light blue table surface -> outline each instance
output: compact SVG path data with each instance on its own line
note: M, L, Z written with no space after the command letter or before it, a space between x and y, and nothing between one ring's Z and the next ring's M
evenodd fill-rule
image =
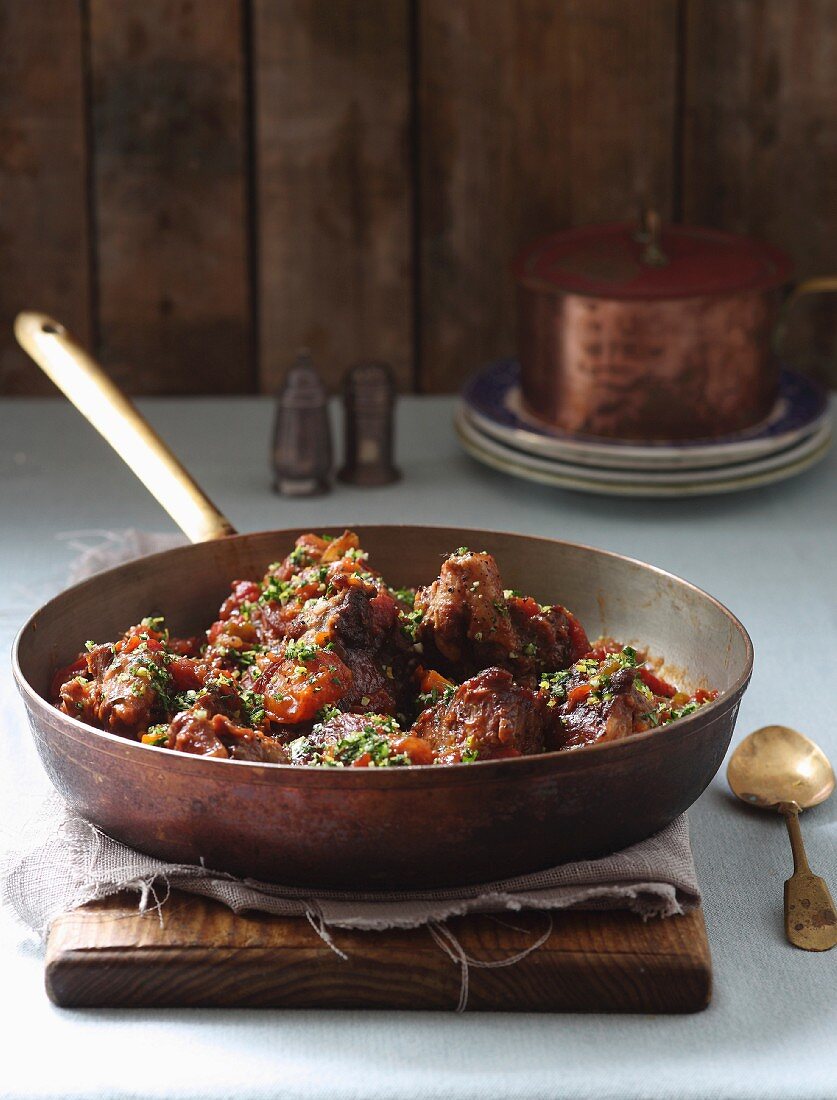
M254 1011L66 1011L47 1002L38 947L6 911L0 917L3 1024L0 1030L0 1096L5 1097L463 1097L806 1097L837 1097L837 951L821 955L793 950L782 938L782 884L792 867L782 821L735 806L720 774L689 814L714 961L715 987L710 1009L690 1017L476 1015ZM645 559L692 580L728 604L749 627L756 649L755 677L743 703L735 739L770 721L790 724L810 734L837 760L837 451L817 468L785 484L724 497L655 502L597 498L520 483L478 466L458 450L451 427L452 401L439 398L405 398L399 407L398 456L405 474L402 484L375 491L339 487L325 499L292 502L272 495L266 460L272 407L265 399L145 400L142 409L239 529L403 521L495 527L589 543ZM72 554L63 532L107 528L173 529L157 505L74 410L61 400L0 401L1 634L4 653L26 614L62 585ZM12 837L48 789L3 660L0 789L5 833ZM837 798L802 819L811 864L837 888Z

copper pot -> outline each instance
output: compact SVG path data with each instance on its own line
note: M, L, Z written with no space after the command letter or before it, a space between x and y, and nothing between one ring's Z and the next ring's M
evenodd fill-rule
M564 431L632 440L692 439L717 436L750 427L768 415L778 395L778 362L770 350L781 306L781 287L791 278L792 264L785 252L749 238L691 226L662 226L652 213L641 231L624 223L566 230L541 240L524 250L513 265L518 284L519 349L524 400L533 414ZM831 288L832 280L813 280L799 287L796 294Z

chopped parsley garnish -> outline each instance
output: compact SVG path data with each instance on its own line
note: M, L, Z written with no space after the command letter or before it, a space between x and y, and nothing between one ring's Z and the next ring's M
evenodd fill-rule
M264 694L241 688L238 692L244 718L249 726L254 727L258 726L264 721L265 713Z
M397 600L411 608L415 607L414 606L417 591L413 588L404 587L400 588L390 589Z
M455 690L455 685L450 685L441 690L434 688L429 692L420 693L416 698L416 704L418 708L422 710L435 705L440 702L447 703L453 697Z
M167 744L169 735L169 728L168 724L157 724L149 726L147 733L142 736L142 742L157 747L161 747Z
M306 566L312 563L310 551L303 545L298 545L290 554L288 559L292 564L300 566Z
M650 711L640 715L640 720L648 724L649 726L656 727L661 724L661 719L659 714L655 711Z
M278 577L270 575L262 586L262 590L259 600L259 604L275 603L286 604L293 594L295 589L298 585L292 583L293 578L287 581L282 581Z
M401 622L404 632L409 639L414 642L416 641L418 628L422 621L423 617L423 611L419 609L415 609L412 611L401 614Z
M339 708L331 704L326 704L317 712L316 719L317 723L323 724L335 718L339 717L342 713Z
M370 723L360 731L347 734L334 745L326 748L320 763L326 766L350 766L364 756L370 757L368 766L374 767L410 765L410 758L406 754L396 752L389 737ZM398 732L394 727L391 732Z
M600 662L593 658L582 658L572 666L573 670L585 675L590 676L594 675L600 669Z
M545 674L541 677L540 688L550 695L549 706L554 706L566 700L569 680L574 676L579 684L587 682L592 690L584 700L585 706L595 706L614 697L611 687L611 675L620 669L636 667L637 659L636 651L631 646L625 646L619 653L609 654L601 660L594 658L582 658L569 668L552 674ZM635 677L635 685L642 694L649 698L653 697L639 677ZM523 652L528 654L528 647L524 647Z
M567 683L570 679L573 673L573 669L566 669L550 674L543 674L540 681L540 689L548 693L550 697L549 705L554 706L558 702L566 699L566 691Z
M643 698L650 702L654 700L655 696L651 690L638 675L634 680L633 684L634 690L638 692Z
M186 691L175 695L172 700L172 710L179 712L189 709L197 702L199 696L205 692L200 692L194 689L189 689Z
M223 657L236 663L239 667L244 668L250 667L255 664L257 658L268 651L268 647L257 643L253 643L246 648L237 648L231 647L214 649L214 651Z
M695 700L690 700L682 706L671 709L670 716L672 721L686 716L697 710L702 704Z
M290 660L300 662L312 661L321 650L321 647L315 644L301 640L292 640L286 643L285 656Z
M149 688L154 691L161 706L167 711L172 708L173 696L171 691L172 677L165 664L158 664L141 644L132 653L126 672L128 680L133 680L130 690L131 694L141 698ZM158 653L164 662L168 659L168 654Z

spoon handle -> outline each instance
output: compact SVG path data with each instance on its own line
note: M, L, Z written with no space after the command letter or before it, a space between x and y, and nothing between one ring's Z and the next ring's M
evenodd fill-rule
M804 846L799 819L799 810L796 803L785 803L779 808L785 819L790 841L794 864L794 873L810 873L810 868Z
M807 950L822 951L837 946L837 916L834 903L824 880L812 873L806 855L799 822L799 806L795 803L783 803L778 807L786 822L794 860L794 875L784 883L784 916L786 937L792 945Z

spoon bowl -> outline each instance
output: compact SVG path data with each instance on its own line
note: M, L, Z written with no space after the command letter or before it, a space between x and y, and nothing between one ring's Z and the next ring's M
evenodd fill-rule
M785 726L771 725L757 730L742 741L733 754L728 765L728 781L735 795L745 803L763 808L776 808L781 803L795 803L800 810L810 808L826 800L835 789L835 773L825 753L812 741L796 730Z

